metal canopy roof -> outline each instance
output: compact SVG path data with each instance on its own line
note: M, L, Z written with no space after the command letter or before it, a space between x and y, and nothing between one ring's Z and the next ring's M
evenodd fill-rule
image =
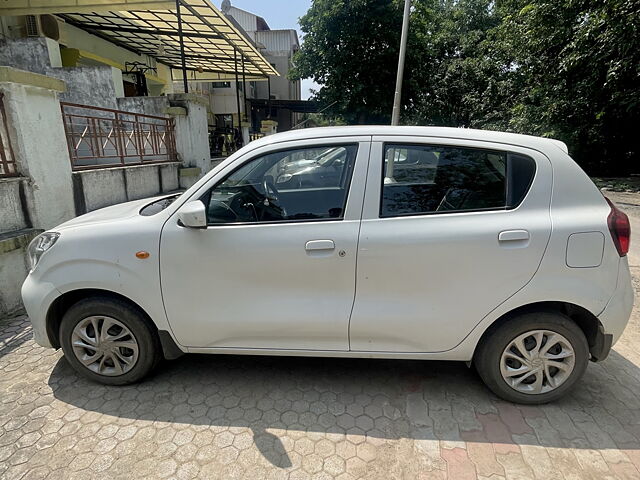
M175 7L175 0L7 0L0 2L0 15L15 16L24 15L47 14L56 14L65 12L118 10L166 9Z
M215 78L227 78L237 72L241 75L243 61L246 78L250 80L263 79L269 76L279 76L278 72L266 60L255 47L250 39L245 36L216 8L207 0L180 0L180 16L175 8L171 10L111 11L57 14L68 23L137 53L152 56L158 61L171 67L175 78L181 78L182 64L178 23L181 18L186 69L193 72L194 79L204 71L218 74Z

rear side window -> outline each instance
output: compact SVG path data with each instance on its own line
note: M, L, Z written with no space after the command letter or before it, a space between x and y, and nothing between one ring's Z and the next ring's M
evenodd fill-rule
M509 173L507 207L514 208L520 204L528 192L530 188L534 178L536 170L536 163L531 157L515 154L508 154L508 175Z
M385 149L380 217L409 215L507 209L516 207L526 195L535 174L535 161L528 157L505 152L471 148L441 146L386 144Z

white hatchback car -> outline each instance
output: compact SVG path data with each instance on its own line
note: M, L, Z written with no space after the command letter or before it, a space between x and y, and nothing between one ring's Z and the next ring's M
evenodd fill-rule
M130 202L83 215L37 237L29 247L31 270L21 292L39 345L63 349L68 362L81 374L105 384L125 384L143 379L163 356L171 360L185 352L272 355L459 360L474 364L485 383L500 397L520 403L544 403L560 397L582 377L589 360L602 361L623 331L631 314L633 295L627 257L630 235L629 218L605 199L559 141L504 133L462 129L411 127L345 127L289 132L250 143L180 195Z

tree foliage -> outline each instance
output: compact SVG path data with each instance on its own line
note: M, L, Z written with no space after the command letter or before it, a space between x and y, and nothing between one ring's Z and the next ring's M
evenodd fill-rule
M640 121L640 0L413 0L403 97L403 123L497 129L558 138L568 143L574 157L593 173L617 174L640 170L634 165L640 154L634 135ZM390 121L402 17L402 0L314 0L310 10L300 21L306 39L295 59L294 78L311 77L322 85L316 95L324 106L334 104L330 112L343 115L349 123L386 123Z
M640 37L637 32L640 22L640 4L637 0L575 1L527 1L505 1L501 8L502 21L495 33L495 41L504 42L503 49L511 58L513 84L517 87L518 95L510 106L507 126L512 130L558 138L567 142L576 157L594 172L603 173L629 172L634 168L633 161L638 159L640 151L633 137L640 123Z
M307 14L300 19L300 26L305 34L303 46L295 59L295 65L292 75L296 78L310 77L323 86L316 94L318 101L327 106L336 103L329 111L341 113L349 123L367 123L386 122L392 107L395 78L395 70L388 67L397 62L399 43L391 32L399 32L402 24L402 13L398 1L384 0L315 0Z

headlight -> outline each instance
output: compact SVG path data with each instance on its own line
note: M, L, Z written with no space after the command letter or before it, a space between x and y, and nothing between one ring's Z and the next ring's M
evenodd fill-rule
M29 266L31 271L35 268L43 254L53 246L59 238L60 234L56 232L44 232L32 240L28 247L27 252Z

